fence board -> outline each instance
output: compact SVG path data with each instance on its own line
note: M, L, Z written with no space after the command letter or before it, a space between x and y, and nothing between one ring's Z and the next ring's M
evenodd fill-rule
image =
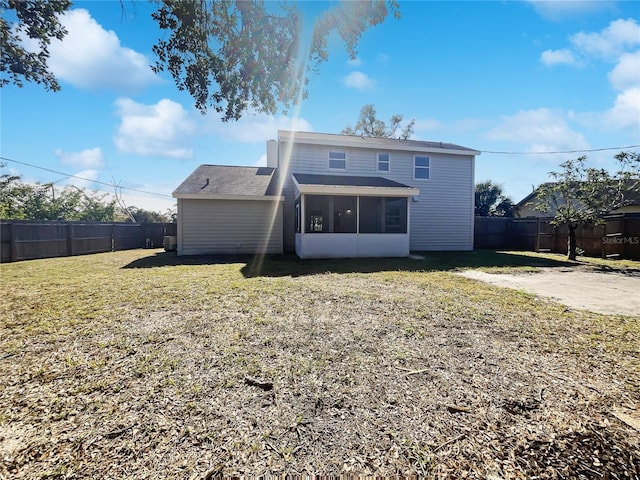
M10 220L0 222L0 261L3 262L87 254L147 247L151 248L162 247L164 232L176 232L175 224L96 223L86 222L42 222Z
M550 218L507 218L475 217L475 249L499 249L522 250L562 253L567 253L568 233L568 225L553 227ZM605 225L586 225L578 227L576 231L577 246L588 256L616 258L640 259L640 214L632 213L604 216Z

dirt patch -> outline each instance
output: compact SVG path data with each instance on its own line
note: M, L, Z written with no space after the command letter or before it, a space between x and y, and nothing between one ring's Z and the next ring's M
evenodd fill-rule
M609 272L605 273L585 270L564 268L560 270L555 268L542 268L539 272L523 274L496 274L475 270L470 270L460 273L465 277L482 281L498 286L522 290L537 295L550 298L572 308L592 311L598 313L640 316L640 275Z

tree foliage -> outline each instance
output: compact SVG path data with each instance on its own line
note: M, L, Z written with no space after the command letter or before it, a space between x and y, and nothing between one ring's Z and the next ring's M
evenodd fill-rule
M485 217L490 216L513 217L514 204L512 200L503 194L502 187L490 181L484 181L475 185L475 216L480 216Z
M553 214L552 222L555 226L566 224L569 230L568 249L568 258L575 261L577 254L577 248L575 232L579 225L602 222L601 216L613 210L629 205L640 192L640 154L633 152L621 152L615 156L620 169L614 173L610 173L604 169L588 168L585 156L563 162L560 171L550 172L551 182L541 185L538 189L537 195L539 202L535 208L540 211Z
M0 9L2 13L0 20L1 61L0 66L0 88L10 83L22 87L25 81L43 84L47 90L58 91L60 87L55 77L48 69L47 62L49 55L49 46L52 39L61 40L67 33L64 27L60 24L58 15L68 10L71 5L71 0L0 0ZM23 43L25 37L35 41L39 48L37 52L33 52L26 49ZM18 20L14 23L6 19L11 14Z
M195 0L187 2L180 0L160 0L158 9L152 16L167 35L159 40L153 48L157 58L154 71L169 71L180 90L187 90L194 99L196 107L203 113L212 108L223 115L223 121L239 119L246 110L275 113L280 105L287 109L293 102L307 96L308 72L317 70L319 64L327 60L327 38L334 31L342 38L351 57L355 59L357 42L366 29L382 22L391 11L399 18L397 1L357 0L339 3L329 9L315 22L310 45L307 52L302 39L303 18L295 4L264 2Z
M156 212L133 206L128 208L129 211L134 218L136 223L171 223L175 220L174 213L175 212L169 211L165 213Z
M328 58L327 44L329 36L335 33L342 39L350 56L355 59L357 43L365 30L384 21L391 14L396 18L401 17L397 0L353 0L331 4L315 22L307 46L303 38L303 15L295 3L232 0L153 0L158 8L151 14L163 33L153 46L156 62L152 68L156 73L167 71L172 77L178 89L186 91L193 97L196 107L204 114L211 108L221 114L224 121L239 119L247 111L274 113L281 107L287 108L307 95L308 74ZM3 15L0 19L0 33L2 37L2 77L0 85L11 83L22 86L24 81L41 83L54 92L60 88L54 76L48 69L49 46L52 39L62 39L66 33L57 16L70 8L71 0L0 0ZM24 48L22 39L25 35L39 43L39 52L33 53ZM5 18L8 11L17 19L15 24Z
M343 129L341 133L348 135L358 135L368 137L396 138L406 140L412 136L414 131L415 119L411 120L402 128L403 115L397 114L392 116L388 124L377 118L377 113L373 104L367 104L362 107L355 127L348 126Z
M31 184L22 182L20 176L3 174L0 177L0 219L11 219L89 221L114 221L116 213L115 201L108 199L106 194L88 193L83 189L77 187L69 186L61 190L56 190L53 184Z
M134 206L126 208L132 219L117 205L117 199L106 193L88 192L84 189L73 186L68 186L62 189L56 189L53 183L42 184L38 183L34 184L22 182L19 175L1 174L0 179L0 218L4 219L84 221L101 222L126 221L134 221L138 223L166 223L175 222L176 218L175 211L169 209L165 214L140 208ZM6 165L0 162L0 168Z

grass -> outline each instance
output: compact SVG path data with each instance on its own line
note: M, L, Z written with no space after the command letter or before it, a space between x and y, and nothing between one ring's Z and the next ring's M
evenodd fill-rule
M577 466L536 464L528 454L545 444L571 458L571 442L561 442L563 435L605 428L609 444L597 448L627 454L588 468L604 472L630 471L639 461L637 437L611 415L612 407L637 408L640 372L640 326L637 318L572 311L522 292L492 287L454 275L456 271L475 267L488 271L532 271L544 267L640 270L638 262L567 262L561 256L506 252L424 253L425 259L372 259L306 262L287 257L247 258L181 257L158 251L139 250L0 265L3 299L0 306L0 476L15 478L195 478L220 475L305 474L445 477L512 478L537 475L544 478ZM257 388L248 378L271 382L274 389ZM468 413L452 413L451 405L468 408ZM528 406L515 413L512 405Z

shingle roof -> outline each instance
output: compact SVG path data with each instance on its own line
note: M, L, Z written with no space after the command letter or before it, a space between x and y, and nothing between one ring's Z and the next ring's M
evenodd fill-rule
M337 146L346 145L367 148L407 149L444 150L449 150L453 153L462 153L470 155L477 155L482 152L473 149L455 144L444 142L425 141L415 140L405 140L393 138L373 137L367 137L355 135L333 134L309 132L304 132L279 130L279 137L283 139L295 139L296 142L301 143L311 142L330 143Z
M637 185L635 179L627 181L626 201L627 205L640 205L640 191L638 191L636 185ZM551 187L556 183L554 182L546 182L535 188L531 193L530 193L521 200L515 204L519 207L524 206L538 196L540 187L543 185Z
M413 188L406 185L381 177L349 176L325 175L293 173L293 176L299 185L316 185L339 186L371 187Z
M276 169L267 167L253 167L206 165L201 165L183 181L173 193L174 198L183 195L202 195L203 197L219 195L264 196L276 195L275 180L275 173Z

